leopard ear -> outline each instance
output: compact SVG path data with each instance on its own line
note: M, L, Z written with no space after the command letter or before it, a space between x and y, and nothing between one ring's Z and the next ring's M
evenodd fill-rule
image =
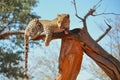
M70 18L69 14L67 14L67 18Z
M56 15L59 16L61 16L61 14Z

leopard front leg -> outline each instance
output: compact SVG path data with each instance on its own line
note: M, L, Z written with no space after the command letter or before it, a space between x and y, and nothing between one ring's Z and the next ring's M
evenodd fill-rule
M45 35L46 36L44 42L45 40L45 46L48 46L52 38L53 31L52 33L51 27L49 27L45 26L44 28L44 32L41 33L41 35Z
M48 32L46 33L45 42L45 46L48 46L50 42L52 39L52 32Z

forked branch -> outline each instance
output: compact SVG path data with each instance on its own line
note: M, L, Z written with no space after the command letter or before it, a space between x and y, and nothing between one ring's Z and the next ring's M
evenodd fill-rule
M76 17L83 21L83 18L80 17L77 12L76 1L74 0L73 1L75 12Z
M76 2L77 1L73 0L74 10L75 8L75 13L76 17L82 21L83 23L83 27L84 25L83 29L87 30L87 28L86 19L89 17L87 16L93 15L93 13L97 10L93 9L90 9L86 15L82 18L78 15L77 11Z

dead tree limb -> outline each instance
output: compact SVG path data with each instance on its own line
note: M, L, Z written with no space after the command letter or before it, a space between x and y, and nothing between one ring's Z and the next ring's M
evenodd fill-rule
M57 39L60 38L64 39L65 38L66 40L66 37L69 42L69 39L73 39L77 41L79 40L80 44L76 45L77 46L82 46L82 48L87 55L93 59L96 63L97 64L101 67L104 72L113 80L120 80L120 75L119 77L120 73L120 62L110 54L107 52L94 40L92 38L86 30L82 29L73 29L75 30L71 30L69 35L64 35L64 33L57 33L53 35L53 39ZM39 36L38 38L34 39L35 40L39 40ZM69 48L69 46L66 47ZM68 42L64 43L65 44ZM69 45L71 44L70 42Z
M100 7L100 3L103 1L101 0L99 1L98 2L98 3L93 6L93 9L98 9L96 8Z
M119 77L120 73L120 62L115 58L103 49L97 42L92 39L88 33L89 32L81 31L80 34L84 34L80 37L78 38L82 40L80 41L83 41L84 45L84 48L83 46L85 53L86 51L86 54L92 58L103 70L112 80L120 80L120 75Z
M90 15L94 15L92 14L97 10L93 9L90 9L84 17L85 18L81 18L78 14L77 11L76 2L77 1L73 0L74 10L75 8L75 13L76 17L82 21L84 26L83 29L87 30L86 18L87 19Z
M24 30L20 30L22 31L11 31L5 32L1 34L0 35L0 39L5 39L9 37L9 36L16 35L24 34Z
M73 0L74 7L75 9L75 13L76 17L82 20L83 22L83 18L80 17L77 12L76 2L77 1Z
M91 16L95 16L106 15L120 15L120 14L114 13L106 13L102 12L104 13L94 14Z
M85 14L84 18L80 18L79 17L78 15L77 18L81 19L80 20L82 19L83 25L84 26L82 30L81 30L79 34L78 32L79 36L76 38L79 38L80 42L83 42L83 48L85 53L86 51L86 54L92 58L103 70L112 80L120 80L120 62L115 58L107 52L98 44L97 43L97 42L92 39L88 32L87 27L86 20L88 16L93 15L93 13L97 10L93 8L94 9L90 9L86 15ZM108 32L111 26L106 23L109 27L108 31L105 32L97 41L101 40ZM76 3L75 0L73 0L74 4L74 7L76 12L75 16L77 13ZM94 55L96 56L93 56Z
M120 75L119 77L120 73L120 62L115 58L107 52L94 40L93 40L87 31L83 29L73 29L75 30L71 30L70 33L71 34L65 35L64 32L59 33L55 33L53 36L53 39L62 39L60 38L65 39L67 38L68 42L70 39L73 39L78 42L79 42L81 43L75 46L81 46L85 53L93 59L96 63L97 64L101 67L106 74L113 80L120 80ZM37 37L35 37L37 38L32 40L39 40L43 37L46 37L44 36L41 37L40 35ZM19 34L24 34L24 31L21 33ZM69 48L69 46L66 47ZM14 34L16 33L11 33Z
M95 41L98 42L110 31L112 27L106 22L105 22L108 27L108 29L106 29L106 31Z

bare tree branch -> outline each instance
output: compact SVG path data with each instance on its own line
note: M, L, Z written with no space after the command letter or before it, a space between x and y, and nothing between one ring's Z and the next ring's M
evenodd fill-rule
M84 17L85 21L86 20L88 16L93 15L93 14L96 10L94 9L90 9L86 15Z
M53 35L53 39L58 39L67 37L71 38L69 37L71 36L75 33L81 32L80 31L80 29L79 28L75 28L77 29L70 30L69 34L64 34L64 32L54 33ZM0 40L8 38L10 36L14 35L18 35L22 34L23 35L25 31L23 30L19 30L21 31L10 31L0 34ZM32 37L31 40L38 40L46 38L45 37L45 35L37 35L36 37Z
M83 27L84 25L83 29L87 30L86 19L84 19L79 16L78 15L77 11L76 2L77 1L73 0L74 7L75 9L75 13L76 17L82 21L83 23ZM86 17L88 16L84 17L84 18L88 18Z
M83 21L83 17L82 19L80 16L79 17L77 12L76 1L74 0L73 1L75 12L76 17Z
M24 30L19 30L21 31L10 31L0 34L0 39L5 39L9 37L9 36L16 35L24 34Z
M104 33L95 41L98 42L110 31L112 27L105 21L105 22L108 27L108 29L106 29L105 33Z
M75 13L76 17L82 21L83 23L83 27L84 25L83 30L84 28L87 32L87 25L86 20L90 15L93 16L105 15L109 14L116 15L120 15L120 14L114 13L103 13L97 14L93 14L100 5L100 2L102 2L102 0L100 0L97 4L93 6L93 8L88 11L88 12L83 18L79 16L77 12L76 2L77 1L73 0L74 10L75 8ZM107 29L105 33L107 33L103 35L101 37L103 36L103 38L109 31L109 29ZM106 23L109 27L111 25L109 25ZM99 40L98 39L98 41L99 41ZM107 32L107 31L108 31L108 32Z
M111 15L109 14L114 15L120 15L120 14L116 13L106 13L102 12L104 13L95 14L91 15L94 16L107 15ZM94 5L92 9L96 10L99 6L100 7L101 4L99 4L103 1L101 0L95 5Z
M94 61L95 59L95 61L104 71L105 72L106 72L109 77L113 80L120 80L120 75L119 77L120 73L120 62L111 55L104 50L99 44L92 39L87 31L84 31L84 29L73 29L75 30L70 30L70 34L65 35L64 32L59 33L55 33L53 36L53 39L64 38L69 38L69 41L71 38L71 40L73 39L81 43L77 45L80 46L80 44L83 45L82 47L88 56L90 56ZM24 34L24 30L20 31L11 31L1 34L0 37L1 39L1 37L5 38L7 38L3 36L7 36L7 37L13 35L15 35ZM40 38L40 35L35 39L33 40L38 40L36 39ZM110 27L110 25L106 23L109 27ZM76 48L75 49L76 51ZM112 75L114 76L111 76Z
M89 17L87 16L93 15L93 13L97 10L93 9L90 9L86 15L85 14L84 18L82 18L79 16L78 15L77 11L76 2L77 1L73 0L73 4L75 9L75 14L78 19L82 20L84 28L83 26L83 29L87 30L87 28L86 19Z

